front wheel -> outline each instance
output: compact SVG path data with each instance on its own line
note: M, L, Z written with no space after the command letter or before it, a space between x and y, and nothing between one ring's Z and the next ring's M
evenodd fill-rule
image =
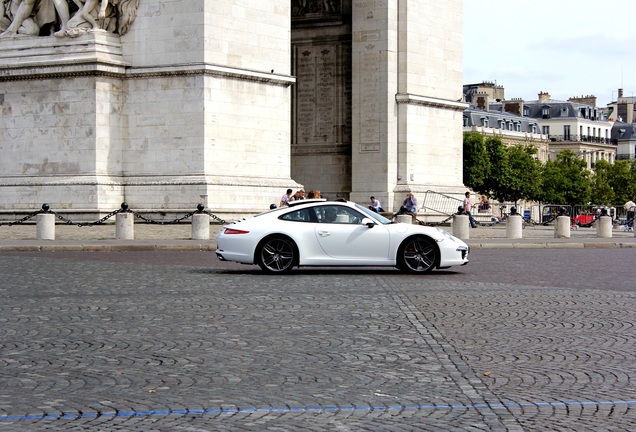
M417 237L406 240L400 248L398 253L397 262L400 269L414 273L427 273L432 271L438 261L438 257L439 253L436 245L430 239L423 237Z
M265 273L276 274L289 272L293 267L296 261L297 255L296 249L292 241L283 237L272 237L263 241L259 246L257 253L257 263Z

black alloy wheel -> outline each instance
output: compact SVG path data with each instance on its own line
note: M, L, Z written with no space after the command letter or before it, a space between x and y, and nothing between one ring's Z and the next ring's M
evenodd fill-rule
M431 239L424 237L415 237L406 240L398 252L398 267L403 270L414 273L428 273L437 265L439 253L437 247Z
M257 263L265 273L276 274L285 273L291 271L297 259L296 247L290 239L283 237L275 236L277 237L271 237L263 241L259 246L257 253Z

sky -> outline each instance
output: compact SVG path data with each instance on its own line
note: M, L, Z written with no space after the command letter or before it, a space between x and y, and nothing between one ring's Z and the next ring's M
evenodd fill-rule
M566 100L571 97L593 95L597 96L597 106L604 107L618 97L618 88L623 88L625 96L636 96L636 0L618 0L608 1L586 0L464 0L464 85L489 81L504 86L506 99L517 98L536 100L540 91L548 92L554 100Z

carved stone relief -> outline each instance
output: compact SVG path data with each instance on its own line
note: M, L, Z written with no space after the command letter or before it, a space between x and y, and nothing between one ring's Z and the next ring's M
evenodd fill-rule
M0 0L0 38L23 36L48 36L52 34L58 37L77 37L89 31L96 30L102 30L110 33L122 35L127 33L135 19L140 0Z

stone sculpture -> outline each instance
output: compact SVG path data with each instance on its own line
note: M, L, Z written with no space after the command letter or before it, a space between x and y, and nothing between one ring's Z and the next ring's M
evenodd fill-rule
M31 36L46 36L53 34L57 37L77 37L90 31L101 30L116 34L123 35L127 33L136 16L140 0L73 0L76 11L71 15L68 0L0 0L0 37Z

